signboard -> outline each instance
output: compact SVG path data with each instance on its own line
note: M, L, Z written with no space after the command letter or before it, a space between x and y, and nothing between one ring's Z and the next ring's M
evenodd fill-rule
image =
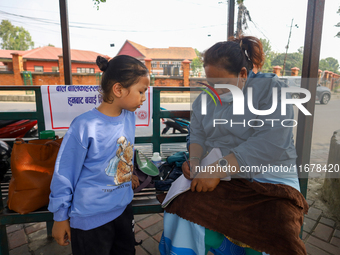
M96 85L43 85L41 88L45 126L45 130L63 130L68 129L73 119L79 115L100 105L102 101L102 96L99 91L100 86ZM152 87L149 87L146 93L146 100L141 107L135 111L136 119L136 127L149 127L151 123L152 113Z

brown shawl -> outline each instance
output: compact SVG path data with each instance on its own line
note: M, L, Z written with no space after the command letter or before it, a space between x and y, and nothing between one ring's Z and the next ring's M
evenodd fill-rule
M300 192L289 186L281 184L275 184L252 182L241 179L234 179L226 182L222 182L211 192L194 192L188 191L180 195L165 208L166 212L175 214L187 220L223 234L231 238L241 242L251 247L256 250L263 251L272 255L307 255L305 246L299 236L303 222L303 214L307 214L308 210L308 204ZM159 202L164 201L165 195L158 195Z

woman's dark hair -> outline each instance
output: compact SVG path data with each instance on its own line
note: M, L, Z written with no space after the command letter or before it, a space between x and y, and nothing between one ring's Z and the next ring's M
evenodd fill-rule
M204 66L208 65L212 65L218 67L223 68L229 72L233 73L238 75L244 66L247 70L247 71L251 70L255 66L260 70L264 63L264 54L262 44L260 40L254 37L250 36L241 36L236 38L230 37L228 41L220 42L217 43L204 52Z
M109 61L105 58L101 56L97 56L96 63L99 68L103 73L101 83L101 94L102 92L104 102L112 103L113 99L111 94L112 88L115 83L120 83L124 88L128 88L132 85L136 83L141 77L148 76L149 72L146 66L140 61L130 56L126 55L120 55L113 58Z

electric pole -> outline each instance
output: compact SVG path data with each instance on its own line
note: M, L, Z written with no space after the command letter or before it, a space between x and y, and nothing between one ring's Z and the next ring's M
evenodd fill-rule
M283 69L283 74L282 76L286 75L285 74L285 67L287 55L288 50L289 46L289 45L291 34L293 24L293 20L295 19L292 19L291 23L289 36L287 45L286 46L286 51L284 60Z

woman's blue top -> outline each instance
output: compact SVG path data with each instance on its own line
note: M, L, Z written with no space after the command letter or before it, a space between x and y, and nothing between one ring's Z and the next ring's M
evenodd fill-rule
M275 178L285 178L290 177L294 178L294 183L297 183L296 164L296 160L297 156L294 144L293 131L293 126L298 125L294 118L294 113L292 104L287 104L286 109L286 114L282 115L281 111L281 88L288 86L280 81L275 74L267 73L254 73L250 71L247 80L243 89L244 101L244 115L233 115L234 100L231 94L221 97L222 105L218 102L216 106L212 98L207 94L207 106L206 115L202 115L202 95L207 93L203 92L197 97L192 106L193 112L191 118L189 144L196 143L202 146L204 153L208 152L213 148L217 147L221 149L223 156L234 153L240 167L241 172L232 177L240 177L260 181L268 177L267 171L274 172ZM249 110L248 104L249 88L252 88L252 104L255 109L260 110L267 110L272 108L273 102L273 88L277 88L277 106L275 110L268 115L256 115ZM282 95L291 98L289 93ZM291 185L297 187L299 185Z

